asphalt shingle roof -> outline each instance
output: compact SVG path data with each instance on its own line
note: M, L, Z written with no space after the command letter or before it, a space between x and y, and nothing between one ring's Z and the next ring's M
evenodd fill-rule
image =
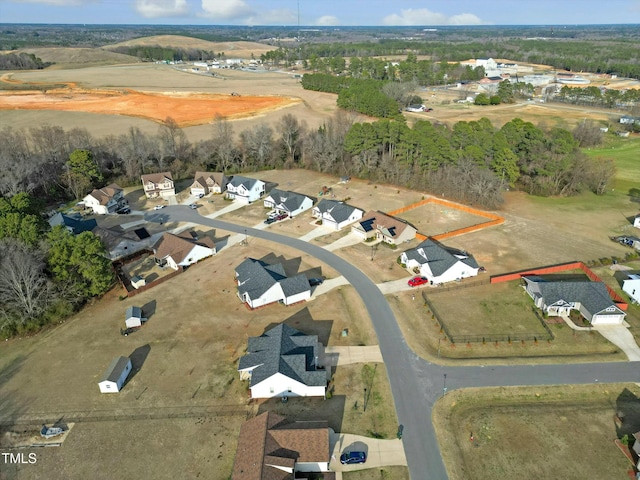
M356 209L356 207L351 206L339 201L327 199L323 199L316 205L321 214L328 213L334 219L336 223L340 223L348 219Z
M249 191L259 180L251 178L240 176L233 176L228 184L230 184L236 188L242 185Z
M278 372L308 386L326 386L326 371L315 370L315 359L318 355L318 339L316 335L306 335L299 331L284 324L280 324L258 337L250 337L248 341L248 354L240 358L238 370L244 370L255 367L252 372L250 386L254 386Z
M131 306L126 309L125 315L125 319L136 317L134 318L142 318L142 311L140 307L135 306Z
M615 305L608 292L605 285L601 282L585 281L546 281L541 277L524 277L530 287L531 291L539 293L547 306L552 305L562 300L569 303L578 302L589 312L593 315L603 311Z
M282 263L270 265L257 259L248 258L240 264L235 269L237 275L238 285L238 289L240 296L247 292L252 300L260 297L268 290L277 283L280 283L283 293L288 297L311 289L307 277L302 274L287 279Z
M114 359L111 363L101 379L100 382L106 381L117 382L120 376L127 366L129 362L129 358L127 357L121 356Z
M297 210L301 206L303 202L307 197L304 195L295 192L279 190L274 188L269 194L269 196L274 202L276 207L286 211L291 212Z
M434 276L440 276L459 261L473 268L478 268L477 262L471 255L456 249L444 247L430 239L427 239L415 248L404 252L408 259L417 261L421 266L427 262Z

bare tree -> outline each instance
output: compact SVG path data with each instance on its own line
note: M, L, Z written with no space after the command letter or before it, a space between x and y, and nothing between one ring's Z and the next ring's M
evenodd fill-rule
M3 327L12 322L25 323L30 319L36 318L48 308L53 298L53 290L50 282L44 274L45 263L41 252L32 250L21 242L9 239L5 239L0 242L0 302L2 314L0 321Z
M382 90L385 95L397 101L400 106L407 106L414 95L413 93L417 90L419 84L415 81L411 81L407 82L390 82L383 85Z
M255 167L262 168L266 166L270 166L273 152L273 131L266 123L261 123L258 127L241 132L240 137L243 152L244 152L243 158L251 161ZM245 168L247 165L243 165Z
M600 126L591 120L583 120L574 128L573 133L574 138L578 141L580 147L586 147L595 146L601 144L603 133L600 129Z
M287 154L287 158L289 162L295 162L299 154L301 139L306 128L304 123L298 121L298 119L291 114L285 114L278 123L278 128L281 135L280 140Z
M27 137L24 130L15 130L10 127L5 127L0 133L0 194L11 196L23 191L31 191L37 186L34 182L32 178L38 170L36 157L31 153Z
M183 130L181 129L173 118L168 116L159 128L158 133L162 146L162 151L158 160L160 169L164 170L164 165L163 161L164 157L170 157L173 159L187 160L186 159L190 145Z
M222 171L225 172L229 170L233 164L237 156L236 150L234 144L234 133L231 124L224 118L217 115L213 122L213 130L211 139L215 150L214 153L214 157L218 164L217 168Z

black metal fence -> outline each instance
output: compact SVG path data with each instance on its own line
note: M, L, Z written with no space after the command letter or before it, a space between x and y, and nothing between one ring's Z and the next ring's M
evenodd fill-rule
M422 296L425 304L430 311L434 320L438 323L441 331L452 344L461 343L483 343L505 342L509 343L527 341L531 342L544 341L549 341L555 338L553 333L537 310L534 308L532 309L537 318L540 322L545 332L535 333L507 333L467 335L453 335L450 331L445 322L426 295L426 291L422 290Z

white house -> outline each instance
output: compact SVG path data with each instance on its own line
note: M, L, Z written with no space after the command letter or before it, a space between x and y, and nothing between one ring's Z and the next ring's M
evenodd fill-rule
M249 337L248 342L247 354L240 358L238 370L241 380L249 380L249 384L252 398L263 398L301 396L320 396L324 397L327 383L327 372L320 363L324 358L324 348L316 335L307 335L283 323L265 332L261 337Z
M299 478L295 472L328 472L330 461L330 439L327 421L290 421L280 415L267 411L247 421L241 426L232 476L233 479L252 480Z
M439 284L464 278L476 276L479 270L479 266L473 256L463 251L443 246L428 238L415 248L406 251L401 254L400 260L402 264L406 265L406 268L417 273L429 279L432 284Z
M147 319L143 317L142 311L141 307L131 306L126 309L125 316L125 324L127 328L133 328L140 327L145 320Z
M126 206L127 202L124 196L123 190L118 185L114 183L100 189L95 189L90 193L84 197L82 202L86 208L91 208L95 214L108 214L113 213L120 208Z
M352 223L362 218L364 212L360 209L351 206L339 201L327 199L322 199L312 210L312 216L322 221L322 225L337 230L339 230Z
M620 118L619 121L620 124L627 124L631 125L636 123L638 120L634 117L625 115Z
M154 246L153 250L156 262L160 266L166 265L177 271L180 266L185 267L193 264L216 253L216 247L213 241L209 237L199 241L194 232L184 232L178 235L165 232Z
M621 325L626 315L612 300L605 285L601 282L583 281L547 281L541 276L524 276L525 286L527 292L534 301L535 305L549 315L568 315L571 309L579 310L582 316L593 325Z
M389 244L394 245L409 241L414 239L417 232L417 229L408 223L402 220L385 214L381 212L370 211L363 215L361 220L353 224L351 228L353 233L364 240L375 238Z
M227 184L227 198L234 199L246 203L250 203L259 199L265 192L265 183L257 179L250 178L239 176L234 176Z
M194 181L190 188L191 195L206 195L210 193L219 194L225 191L228 183L230 179L222 172L196 172L194 176Z
M131 360L127 357L121 356L113 360L100 381L99 386L101 393L116 393L120 391L132 368Z
M145 194L148 198L157 198L159 197L164 198L175 195L175 187L171 172L161 172L159 173L142 175L141 178Z
M637 228L640 228L640 215L639 215L634 218L633 226Z
M277 213L287 213L292 218L306 210L310 209L313 205L312 199L304 195L294 192L280 190L274 188L264 200L264 206L268 208L273 208L279 212Z
M622 271L616 273L615 277L622 281L622 287L623 291L629 295L634 303L640 303L640 274L636 273L629 273Z
M278 302L289 305L308 300L311 295L311 288L307 278L303 273L292 277L287 277L282 264L269 265L259 260L248 258L241 263L235 268L239 298L251 308L257 308L271 303Z

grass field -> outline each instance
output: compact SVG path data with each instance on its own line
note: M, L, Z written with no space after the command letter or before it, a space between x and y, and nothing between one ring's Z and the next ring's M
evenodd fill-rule
M574 480L585 479L625 479L632 465L614 444L615 438L640 430L640 387L634 384L612 384L607 385L475 389L452 392L440 399L435 405L432 416L441 448L442 456L451 480L463 480L510 478L538 480L542 478ZM625 415L622 423L616 421L616 414Z
M345 480L410 480L409 472L407 467L393 466L395 467L386 467L349 472L343 472L341 477Z

